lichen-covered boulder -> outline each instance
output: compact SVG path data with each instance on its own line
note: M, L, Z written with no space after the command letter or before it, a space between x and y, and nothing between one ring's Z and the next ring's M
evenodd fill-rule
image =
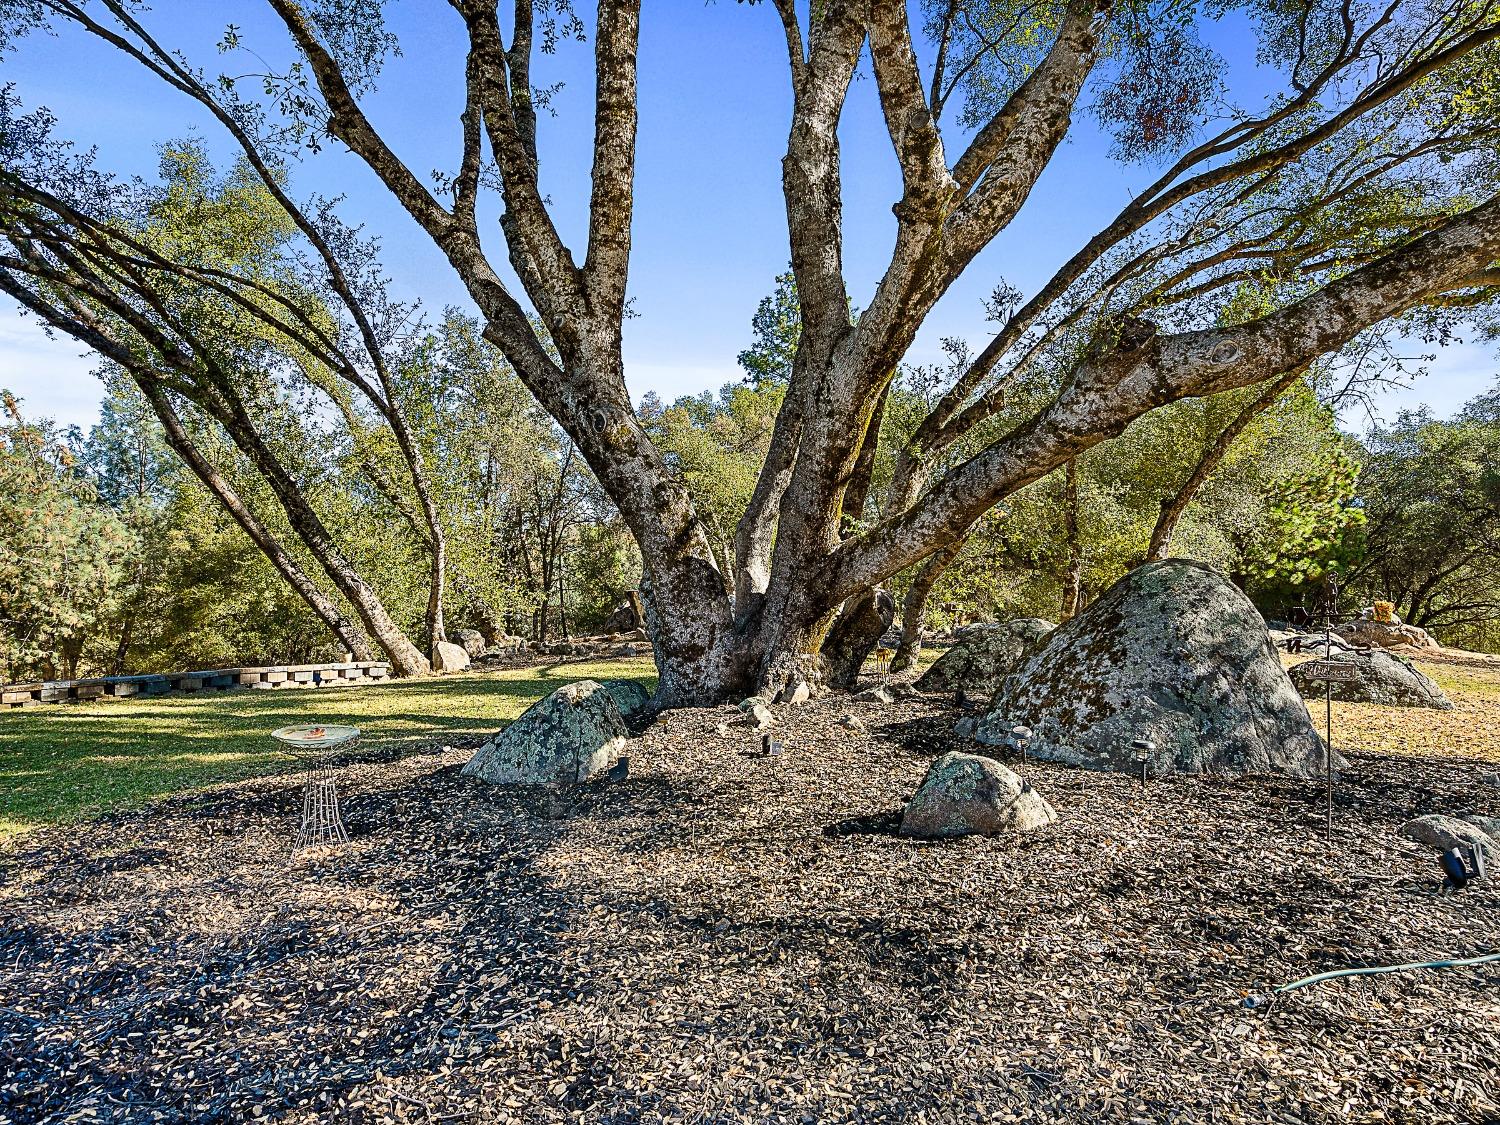
M1225 576L1203 564L1173 559L1143 565L1112 586L1095 603L1051 634L1002 684L975 734L980 743L999 746L1016 724L1032 729L1028 753L1038 758L1106 770L1141 771L1131 743L1139 738L1157 744L1148 764L1152 774L1182 772L1232 775L1271 772L1298 777L1322 776L1325 753L1305 705L1282 667L1263 620L1251 602Z
M441 672L455 672L467 669L470 665L470 654L461 646L448 641L442 641L434 645L431 664L434 671Z
M462 773L495 784L561 785L585 781L613 767L628 736L617 702L608 690L596 681L585 680L564 686L533 705L474 754Z
M1494 818L1455 817L1438 814L1428 814L1409 821L1399 830L1402 835L1445 852L1455 847L1477 847L1482 851L1486 870L1492 880L1500 873L1500 838L1491 834L1476 819L1490 820Z
M997 761L977 755L951 751L934 763L904 812L900 830L903 835L926 838L950 838L972 834L992 835L1029 831L1052 823L1057 819L1055 811L1026 781Z
M634 680L616 679L605 681L601 684L602 689L613 698L623 718L629 720L651 708L652 704L651 695L642 684Z
M1006 622L974 625L963 629L954 645L935 662L916 682L916 687L923 692L952 693L961 690L970 697L988 699L1004 679L1029 653L1057 627L1054 623L1038 618L1022 618Z
M1409 662L1382 650L1373 650L1340 653L1334 658L1355 668L1354 679L1347 681L1325 681L1313 678L1306 662L1293 666L1289 672L1290 679L1302 695L1311 699L1321 699L1326 695L1335 700L1412 707L1424 707L1447 710L1453 706L1436 683Z

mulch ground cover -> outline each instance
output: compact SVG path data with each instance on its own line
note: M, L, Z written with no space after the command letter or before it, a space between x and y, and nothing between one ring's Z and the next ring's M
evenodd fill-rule
M1333 981L1247 1008L1245 998L1314 972L1500 950L1500 895L1495 881L1440 895L1435 854L1394 834L1406 818L1423 812L1500 812L1500 790L1480 783L1481 763L1357 755L1338 787L1333 845L1324 843L1322 787L1280 779L1136 778L1014 762L1059 811L1057 825L1026 837L919 844L896 835L900 809L935 755L954 746L952 711L921 700L880 706L835 698L776 712L786 755L768 759L732 709L674 712L629 746L630 778L561 793L496 789L458 776L466 748L343 769L348 847L289 855L300 777L261 779L30 837L0 859L0 1121L591 1122L1494 1122L1500 1119L1500 964ZM853 711L869 733L840 725Z

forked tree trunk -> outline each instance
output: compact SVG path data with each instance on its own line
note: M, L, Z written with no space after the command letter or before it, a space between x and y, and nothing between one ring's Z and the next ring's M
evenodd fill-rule
M430 561L427 605L425 619L430 649L447 640L444 609L447 574L446 538L426 476L403 413L395 402L391 388L387 382L386 391L388 401L384 403L369 397L391 427L422 511L420 517L373 457L366 457L362 463L365 472L376 489L401 515L428 552ZM357 438L364 428L350 402L342 396L332 396L343 416L349 433Z
M894 600L886 590L876 588L847 601L821 646L821 654L826 664L826 682L829 687L842 690L852 689L856 685L863 663L893 622L895 609Z

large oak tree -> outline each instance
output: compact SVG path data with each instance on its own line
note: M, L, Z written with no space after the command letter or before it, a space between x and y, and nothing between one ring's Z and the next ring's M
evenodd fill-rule
M431 188L372 122L363 105L392 47L377 0L265 0L300 58L293 71L259 78L253 96L190 67L133 0L8 0L2 7L14 32L44 24L100 36L209 111L277 192L293 153L333 140L351 150L441 250L482 316L485 334L574 441L639 543L664 705L710 702L821 678L825 638L866 637L881 581L952 546L986 510L1162 405L1282 378L1433 301L1466 308L1493 298L1500 241L1498 4L1484 0L968 0L767 0L746 15L780 21L784 67L793 96L782 182L800 328L768 454L725 565L682 483L653 443L627 396L622 346L631 250L640 0L598 0L595 12L575 14L565 0L451 0L431 13L461 24L468 50L450 78L466 91L462 118L450 124L456 171ZM1150 162L1162 172L1031 295L1001 294L998 331L959 369L902 451L895 481L871 517L869 449L892 378L933 306L1029 202L1038 180L1085 110L1113 132L1118 159ZM537 55L561 32L590 25L596 80L586 242L568 246L539 182ZM839 124L857 69L868 65L901 178L890 259L872 292L850 293L843 267ZM1201 29L1233 10L1252 23L1285 88L1258 110L1232 104ZM508 283L479 219L481 194L495 192L503 209L498 239L516 283ZM1005 413L1020 388L1040 405L1015 422ZM333 279L349 267L331 244L322 263ZM25 161L9 153L8 175L25 177ZM1255 315L1235 315L1250 291Z

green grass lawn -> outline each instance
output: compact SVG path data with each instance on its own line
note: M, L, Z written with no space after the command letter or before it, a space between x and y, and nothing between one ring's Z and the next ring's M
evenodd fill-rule
M277 752L268 732L287 724L346 723L361 727L366 748L397 751L450 737L484 735L504 726L534 701L566 683L585 678L634 678L655 686L654 666L648 657L620 661L560 664L498 672L481 671L373 686L309 690L211 692L151 700L49 705L0 712L0 842L45 824L94 815L218 782L295 770L297 763Z

